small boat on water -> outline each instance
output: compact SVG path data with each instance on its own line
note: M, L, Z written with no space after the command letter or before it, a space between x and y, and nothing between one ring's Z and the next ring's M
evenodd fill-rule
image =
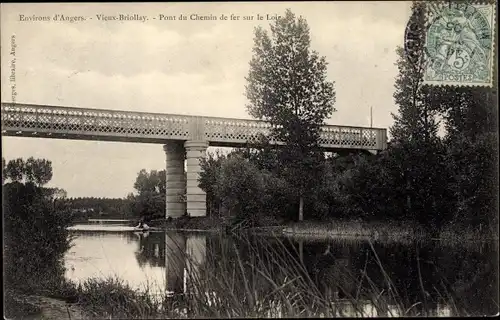
M146 232L150 230L150 227L145 223L141 221L138 225L134 227L134 230L139 231L141 231Z
M70 226L66 229L73 231L86 231L93 232L91 231L100 232L137 232L144 233L153 231L160 231L161 229L153 227L142 227L118 225L77 225L73 226Z

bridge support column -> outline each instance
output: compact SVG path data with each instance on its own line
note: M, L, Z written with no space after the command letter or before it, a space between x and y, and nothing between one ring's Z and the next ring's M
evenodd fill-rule
M194 217L206 216L206 193L198 187L199 182L198 181L201 170L200 160L206 156L206 150L208 147L208 141L186 141L184 145L186 149L187 169L187 211L189 216Z
M181 197L185 194L186 186L186 180L184 172L185 149L182 142L175 141L171 141L163 146L166 156L166 218L170 217L175 218L181 217L186 212L186 204Z

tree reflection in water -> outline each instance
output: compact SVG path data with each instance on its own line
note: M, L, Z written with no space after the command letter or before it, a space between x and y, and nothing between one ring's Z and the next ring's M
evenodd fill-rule
M496 244L488 243L477 245L450 246L437 242L409 244L385 243L381 242L373 243L373 249L368 242L331 240L324 241L277 239L250 237L243 238L170 232L151 232L147 235L140 233L139 246L136 256L138 264L164 267L167 281L167 291L177 293L194 292L202 281L214 285L218 283L209 279L231 282L235 294L241 292L242 298L247 297L246 290L255 291L254 297L263 297L276 290L272 283L283 284L290 280L283 270L293 265L280 255L285 249L296 262L303 262L304 270L295 273L309 279L324 299L337 301L337 306L348 314L354 314L348 301L358 301L357 309L362 309L364 313L379 316L403 315L410 311L417 315L489 315L498 313L498 250ZM257 264L266 272L254 271ZM240 270L244 270L244 275L238 276ZM272 275L272 279L267 279L265 275ZM217 293L218 288L209 288Z

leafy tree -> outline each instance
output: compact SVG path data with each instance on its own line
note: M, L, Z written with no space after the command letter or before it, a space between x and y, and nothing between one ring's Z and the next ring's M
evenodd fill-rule
M31 176L29 176L27 170L26 173L27 178L32 178L35 183L40 186L47 184L51 180L53 175L52 166L52 162L48 160L42 159L35 159L31 158L28 159L26 169L28 169L28 162L30 165L30 172ZM31 159L31 163L30 160Z
M142 169L138 174L138 175L134 184L134 187L138 192L139 193L151 191L156 191L157 185L157 179L156 174L152 175L149 173L144 169Z
M280 153L276 146L272 145L271 142L270 137L260 134L256 140L247 144L247 146L243 148L237 149L233 152L239 154L253 163L260 169L266 170L275 174L279 174L280 162Z
M498 201L498 110L496 86L491 87L454 87L446 86L433 89L435 93L429 103L440 112L444 119L446 132L445 139L447 150L447 157L446 161L451 177L448 185L453 197L454 221L467 226L477 226L481 228L487 225L492 227L498 224ZM497 83L496 75L493 83Z
M386 164L390 166L388 172L392 177L396 190L402 186L403 190L393 192L403 195L406 200L405 209L405 216L420 222L436 230L445 219L448 210L442 205L447 197L446 182L448 178L445 163L445 151L442 142L438 136L438 123L436 119L438 112L430 101L434 100L437 93L432 86L423 86L423 73L426 61L424 56L425 32L425 4L420 2L414 2L412 8L412 15L410 21L414 28L412 51L405 53L400 47L397 51L399 55L397 63L399 74L396 79L394 98L398 108L398 114L393 116L395 121L390 130L393 137L393 142L390 148L391 161Z
M201 161L202 170L200 174L200 187L207 193L207 206L209 214L214 215L216 212L220 216L228 216L235 221L245 221L253 224L277 222L275 218L285 218L288 212L292 212L290 203L293 198L293 194L289 185L283 178L267 169L273 165L266 164L265 153L256 152L250 148L246 149L242 148L234 150L226 155L216 152L215 154L209 153L206 158ZM256 202L250 205L244 203L248 197L255 198L248 192L255 193L252 188L243 186L237 187L237 179L243 179L247 183L257 183L263 189L256 193L257 198ZM250 172L256 175L256 179L245 177Z
M465 225L482 226L488 225L492 226L497 224L498 167L498 135L497 131L498 109L496 102L497 91L493 88L457 87L440 88L439 98L434 101L437 108L441 111L446 122L446 131L445 142L447 146L447 166L452 175L449 186L453 194L455 206L455 220Z
M398 106L398 114L392 114L395 121L393 126L389 129L395 143L411 142L415 144L429 142L437 137L438 124L436 120L437 111L429 106L428 99L434 98L432 88L422 85L424 69L426 65L425 54L425 4L420 2L414 2L412 6L412 13L409 23L412 27L413 41L410 49L406 52L401 48L396 49L399 56L397 63L399 73L396 79L394 97L395 101Z
M438 110L445 120L446 138L448 141L457 140L464 138L474 141L481 137L482 134L496 132L498 123L498 110L496 106L496 100L497 92L495 88L481 87L456 87L445 86L434 89L435 93L430 102L434 108Z
M52 170L52 165L51 161L43 159L34 159L32 156L25 161L21 158L9 161L5 169L5 177L15 182L19 182L23 181L36 183L38 186L42 186L48 183L52 178L53 173Z
M215 153L207 153L206 157L201 159L200 164L202 170L200 173L199 183L199 187L206 192L207 212L208 215L212 215L216 212L220 213L221 202L216 188L219 184L217 182L223 162L227 159L226 156L218 151Z
M40 186L47 184L52 178L53 174L52 167L52 162L48 160L42 159L38 159L36 160L35 161L35 165L33 169L34 178L35 183L39 185Z
M235 222L247 221L252 225L256 224L264 206L267 196L266 194L265 177L259 169L254 165L240 156L236 154L223 162L221 167L217 174L216 187L215 191L223 206L235 220Z
M480 135L473 140L465 138L463 135L459 134L451 140L448 146L447 160L448 170L453 173L448 185L453 197L454 221L466 226L485 227L489 226L493 228L498 225L497 221L498 217L497 200L498 194L498 136L494 133L486 133Z
M319 57L318 53L310 50L310 39L309 28L305 19L301 17L297 19L291 11L287 10L284 17L278 19L271 27L271 36L259 26L255 31L254 46L253 50L254 54L250 62L250 70L247 79L246 93L249 103L246 108L253 117L267 121L272 125L271 134L276 140L284 142L286 146L280 150L280 160L283 165L282 173L295 187L299 200L299 220L303 220L303 199L306 191L314 182L318 167L318 162L323 156L318 147L318 140L321 127L325 119L335 110L333 106L335 99L334 83L326 80L327 63L324 57Z
M24 169L25 180L28 182L33 182L35 181L34 172L36 164L35 165L35 160L33 157L29 157L31 158L28 158L25 164Z
M62 199L66 199L67 197L67 191L63 189L59 188L44 188L45 192L46 190L46 195L49 199L53 200Z
M3 185L4 204L3 208L4 224L4 254L5 282L6 290L18 290L33 293L60 290L64 279L64 268L63 257L65 252L69 249L71 240L67 228L71 224L72 214L54 205L53 198L57 194L64 195L63 189L54 188L43 188L28 180L24 184L20 182L26 174L23 159L17 159L9 162L8 167L8 176L12 181ZM50 180L47 174L46 179Z
M422 85L423 68L425 63L423 47L425 38L423 3L415 2L412 7L413 13L411 19L415 31L411 51L405 53L398 48L400 58L397 65L400 71L396 84L395 100L399 107L391 133L394 139L389 151L390 156L385 163L386 171L391 178L387 181L394 183L394 195L399 194L406 198L405 217L415 218L424 225L431 226L435 230L447 222L454 221L461 222L465 225L480 225L494 220L495 194L494 190L497 185L496 155L498 137L496 131L497 116L496 91L490 88L455 87L445 86L439 87ZM436 115L441 115L444 120L446 132L444 141L437 136L438 123L435 119ZM406 188L397 188L402 185Z
M135 214L146 218L151 219L158 216L164 216L165 209L166 205L165 198L165 194L162 195L155 192L148 191L140 194L134 197L134 200L130 203L131 209Z
M166 171L164 170L158 171L153 169L149 172L143 169L139 172L133 187L137 190L138 195L136 196L132 195L130 199L130 210L144 217L152 218L153 216L164 215L166 204Z
M136 189L138 193L148 192L165 193L166 187L166 175L165 170L158 171L156 170L152 170L148 173L144 168L139 172L133 187Z
M14 182L19 182L23 180L24 172L25 174L25 163L23 159L19 158L14 160L10 160L7 164L6 169L6 177L9 179Z

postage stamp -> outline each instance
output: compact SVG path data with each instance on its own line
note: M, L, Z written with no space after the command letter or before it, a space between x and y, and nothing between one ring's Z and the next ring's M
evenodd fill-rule
M426 63L424 70L424 84L435 85L470 86L492 86L493 78L493 65L495 53L494 49L495 15L495 4L480 4L460 2L440 4L429 2L427 6L427 25L425 45Z

